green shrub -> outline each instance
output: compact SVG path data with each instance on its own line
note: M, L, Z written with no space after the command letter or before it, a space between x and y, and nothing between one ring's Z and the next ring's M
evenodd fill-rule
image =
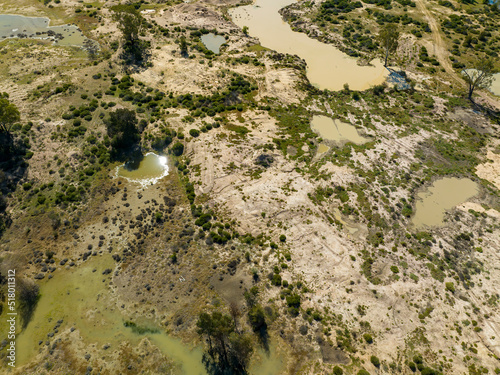
M272 277L271 283L275 286L281 286L282 282L282 279L280 275L278 274L274 274Z
M193 137L198 137L200 133L199 130L195 129L191 129L189 132L189 134Z
M453 282L446 282L445 284L446 290L450 291L452 293L456 292L455 291L455 287Z
M300 308L301 301L300 300L300 295L299 295L295 293L286 297L286 300L288 307L297 309Z
M373 339L371 335L367 333L366 332L363 336L363 337L368 344L372 344L373 343Z
M335 366L333 369L333 375L343 375L343 370L339 366Z
M180 142L176 142L172 147L172 151L175 156L181 156L183 153L184 149L184 145Z
M373 355L370 358L371 363L376 367L380 367L380 362L379 358Z
M259 332L266 329L267 327L267 323L266 323L264 310L261 305L257 304L252 307L248 313L249 320L253 330L256 332Z
M414 372L415 372L417 368L415 363L413 362L409 362L408 365L411 371Z

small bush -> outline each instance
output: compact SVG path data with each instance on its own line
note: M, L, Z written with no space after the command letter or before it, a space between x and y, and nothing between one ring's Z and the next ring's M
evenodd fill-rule
M176 142L172 147L172 151L175 156L180 156L182 155L184 150L184 146L182 143L178 142Z
M274 274L272 278L271 283L275 286L281 286L282 284L282 279L280 275L278 274Z
M445 286L446 288L446 290L450 291L452 293L456 292L455 291L455 287L453 282L446 282Z
M379 358L373 355L370 358L371 363L376 367L380 367L380 362Z

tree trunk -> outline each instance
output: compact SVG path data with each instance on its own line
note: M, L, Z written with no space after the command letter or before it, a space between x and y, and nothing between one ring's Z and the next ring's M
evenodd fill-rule
M472 97L475 87L475 85L471 83L470 85L469 83L468 92L468 100L472 101Z
M385 60L384 67L387 67L387 63L389 54L389 49L387 46L386 51Z

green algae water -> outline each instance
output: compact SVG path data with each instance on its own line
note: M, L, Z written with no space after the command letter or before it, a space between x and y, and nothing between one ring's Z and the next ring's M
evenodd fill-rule
M166 156L161 156L154 153L147 153L144 157L138 164L129 162L118 167L116 171L116 177L122 177L132 182L136 182L144 186L152 185L158 182L162 178L168 175L169 170Z
M113 262L109 256L91 258L87 263L75 269L57 271L52 279L42 282L40 286L41 297L33 316L26 328L17 338L17 365L21 366L28 363L44 345L39 345L39 341L46 342L48 334L52 331L55 325L62 320L59 330L66 330L72 327L76 330L69 335L80 335L86 344L95 343L102 345L110 345L110 350L116 349L124 341L136 345L146 336L165 356L181 366L183 375L206 375L202 361L202 351L199 347L192 349L182 343L180 339L172 338L159 330L155 333L138 334L124 324L125 318L116 306L109 292L108 286L109 278L102 274L105 269L113 267Z
M226 39L222 36L213 34L214 33L209 33L201 36L201 40L203 44L204 44L206 48L216 54L219 54L221 45L225 43Z
M317 153L318 156L323 154L327 152L327 151L331 148L326 145L322 143L318 146Z
M73 327L74 331L68 334L80 336L86 345L96 344L100 346L109 345L111 351L117 349L124 341L136 346L145 337L180 369L180 375L206 375L207 373L202 361L203 352L201 346L193 347L185 344L179 339L171 337L152 324L143 334L135 332L134 329L125 325L127 319L117 307L116 302L110 292L108 284L110 280L109 275L103 275L103 271L115 267L109 254L92 258L78 268L62 269L53 274L53 278L43 280L40 284L40 298L31 320L26 327L17 337L17 358L16 363L18 368L28 363L41 351L46 350L44 343L57 324L63 333ZM283 355L277 352L276 344L271 343L271 351L267 353L260 349L256 349L256 355L251 362L250 374L255 375L269 374L276 375L281 373L284 361Z
M49 26L50 20L44 17L27 17L19 15L0 14L0 40L8 38L20 38L41 39L52 40L55 44L63 46L72 46L83 47L87 43L96 44L96 42L86 38L78 27L73 25Z

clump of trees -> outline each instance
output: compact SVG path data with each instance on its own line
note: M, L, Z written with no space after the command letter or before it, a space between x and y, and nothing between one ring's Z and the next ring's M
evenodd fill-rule
M30 131L32 123L28 123L23 127L17 123L20 119L20 113L16 105L10 102L8 93L0 93L0 235L10 223L10 219L8 215L5 211L7 207L6 194L15 189L17 182L24 174L27 164L23 158L32 155L25 152L29 146L29 140L27 137L23 139L14 136L14 128Z
M122 58L126 64L131 64L140 66L144 64L149 56L150 42L143 40L139 37L145 26L146 22L138 10L133 5L117 5L112 8L115 13L114 18L118 23L118 27L122 33L123 40L122 47L123 49Z
M109 113L109 117L104 120L112 148L112 152L111 153L112 157L120 159L125 156L138 151L140 152L139 144L140 138L140 134L138 126L138 120L135 114L135 112L128 109L117 109L117 110Z
M4 162L9 160L15 150L15 147L11 130L13 124L20 120L20 114L16 106L12 103L10 103L8 93L0 93L0 162Z
M233 314L233 318L230 316L216 311L211 313L201 313L197 322L198 332L201 336L206 337L209 347L203 357L203 361L209 374L247 374L247 369L253 350L252 340L249 334L238 331L236 323L239 313ZM240 311L233 307L230 312Z
M0 93L0 133L6 133L10 135L10 130L13 124L20 119L20 114L17 108L14 104L10 103L8 94L4 92L5 93Z

